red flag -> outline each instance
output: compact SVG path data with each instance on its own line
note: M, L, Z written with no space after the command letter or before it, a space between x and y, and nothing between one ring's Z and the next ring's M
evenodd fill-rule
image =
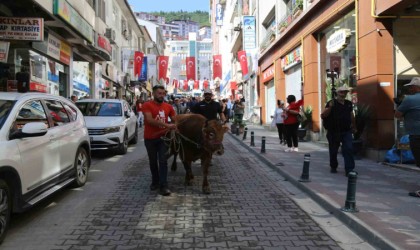
M208 89L209 87L209 81L208 80L204 80L203 85L203 89Z
M194 89L199 89L199 82L200 81L196 80L194 82Z
M184 87L183 85L184 90L188 90L189 89L188 86L188 82L186 79L184 82Z
M135 50L134 57L134 73L135 79L138 79L140 77L141 71L144 55L142 52L136 51Z
M168 65L168 61L169 57L167 56L160 56L158 57L159 67L159 71L158 80L164 79L165 80L166 78Z
M238 51L238 57L241 67L242 71L242 75L244 76L248 74L248 65L247 60L246 51Z
M218 77L220 80L222 77L222 55L214 55L213 58L213 79L216 79Z
M237 82L235 81L231 81L230 84L230 89L233 90L237 90L238 89L237 84Z
M174 88L179 88L179 84L177 79L173 79L173 84Z
M194 80L196 79L195 72L195 57L186 57L186 72L187 80Z

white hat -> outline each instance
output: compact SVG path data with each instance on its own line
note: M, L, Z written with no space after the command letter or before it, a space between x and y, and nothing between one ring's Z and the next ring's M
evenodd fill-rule
M337 92L346 91L351 91L352 88L350 88L346 86L341 86L336 89Z
M413 77L410 83L403 85L406 86L420 86L420 77Z
M204 94L213 94L211 90L209 89L205 89L204 92Z

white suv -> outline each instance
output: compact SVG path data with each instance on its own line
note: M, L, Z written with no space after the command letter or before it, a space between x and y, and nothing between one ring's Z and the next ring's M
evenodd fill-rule
M82 114L72 102L62 97L38 93L12 93L0 92L0 243L4 238L9 224L11 212L20 212L30 207L49 195L72 183L76 186L83 186L87 180L88 170L90 166L90 148L88 132Z
M126 155L129 142L136 144L138 140L138 127L137 118L127 101L115 99L84 99L76 102L76 104L83 114L88 128L92 150L107 149L116 149L117 153Z

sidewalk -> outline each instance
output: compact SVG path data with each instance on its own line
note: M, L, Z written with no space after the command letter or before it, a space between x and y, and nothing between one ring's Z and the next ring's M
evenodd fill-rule
M420 199L408 196L408 192L420 189L420 168L403 165L387 165L366 159L356 160L356 170L358 174L356 192L356 205L359 210L359 213L348 213L340 210L345 204L347 189L347 178L344 174L343 159L339 154L339 166L337 174L331 174L329 164L328 149L323 145L312 142L299 142L299 152L284 152L286 147L279 144L277 131L269 131L260 126L248 125L247 139L243 140L243 134L239 135L229 134L260 159L274 169L292 183L307 193L318 203L337 217L368 242L379 249L420 249ZM298 181L302 173L304 155L308 153L311 155L310 166L310 182L304 183ZM260 153L262 136L266 137L265 154ZM254 132L255 147L250 146L251 131Z

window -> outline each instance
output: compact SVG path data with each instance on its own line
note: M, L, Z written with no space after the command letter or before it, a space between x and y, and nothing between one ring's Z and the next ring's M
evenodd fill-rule
M11 129L11 133L17 132L17 131L21 130L24 125L30 122L42 122L46 124L49 128L49 125L45 111L40 101L38 100L32 100L23 105L21 109L19 111L15 121Z
M66 110L60 102L55 100L46 100L45 102L48 109L48 111L52 119L54 126L60 126L70 122L70 120Z
M94 0L86 0L89 5L93 8L94 8Z
M97 16L105 22L106 22L106 16L105 18L106 11L105 4L105 0L96 0L96 4L95 8L96 6L95 12L96 10L96 16Z
M66 111L69 116L71 122L74 121L76 121L77 117L77 111L70 106L64 103L63 105Z

